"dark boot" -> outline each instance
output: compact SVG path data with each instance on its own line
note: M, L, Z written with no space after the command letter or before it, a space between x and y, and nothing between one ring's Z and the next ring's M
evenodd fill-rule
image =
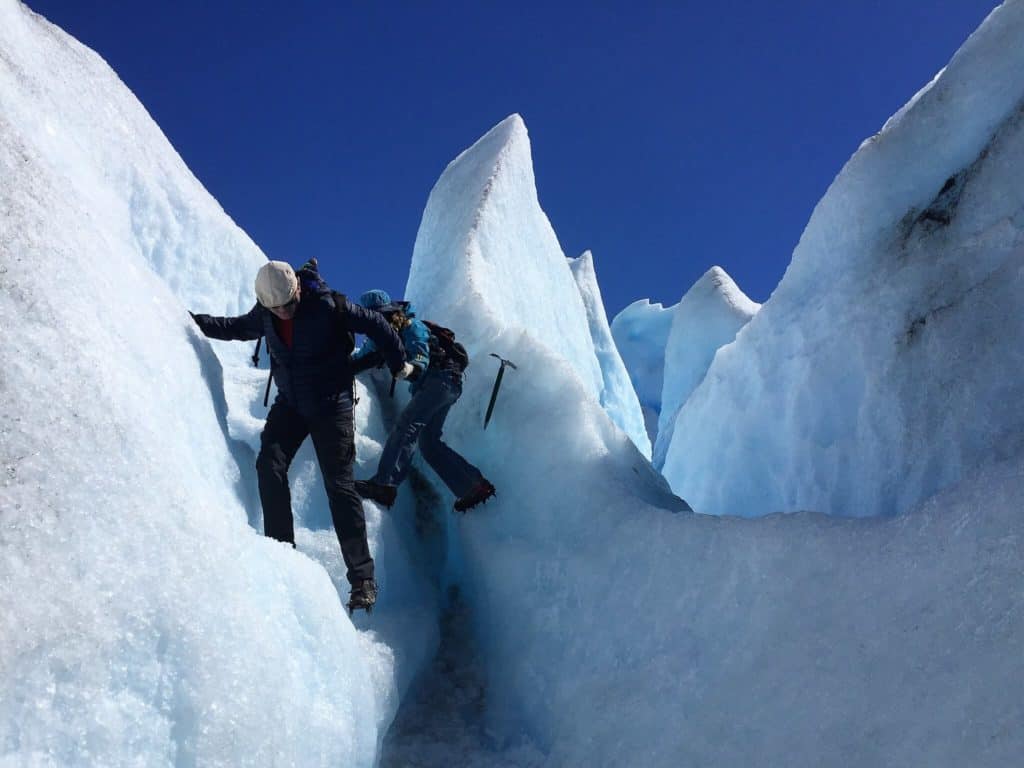
M397 495L397 486L380 483L372 480L359 480L355 481L356 492L364 499L369 499L378 503L386 508L390 508L394 505Z
M493 485L485 479L481 479L473 489L463 496L457 499L454 504L455 511L461 512L465 512L480 504L495 495L496 491Z
M349 611L350 615L357 609L365 610L367 613L371 613L376 600L378 591L374 579L364 579L351 586L350 598L347 606Z

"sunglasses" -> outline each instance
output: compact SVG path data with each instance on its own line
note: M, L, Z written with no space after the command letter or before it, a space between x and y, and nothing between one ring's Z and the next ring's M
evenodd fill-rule
M299 300L298 297L294 297L288 303L268 308L274 310L288 310L296 306Z

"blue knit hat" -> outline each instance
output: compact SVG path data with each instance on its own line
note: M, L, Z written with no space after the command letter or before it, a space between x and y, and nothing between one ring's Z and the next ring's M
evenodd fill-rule
M374 289L366 292L360 296L359 303L365 308L378 310L391 304L391 297L387 292L381 289Z

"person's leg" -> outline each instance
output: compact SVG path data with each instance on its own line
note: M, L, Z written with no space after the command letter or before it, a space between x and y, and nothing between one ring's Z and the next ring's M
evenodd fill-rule
M445 381L445 391L444 404L429 420L420 435L419 446L424 459L434 470L456 497L462 497L470 493L483 479L482 473L442 440L443 424L450 410L461 394L461 387L457 382Z
M311 423L311 434L322 474L334 525L348 573L348 581L355 586L374 577L374 563L370 554L361 499L354 489L353 465L355 454L352 402L344 400L332 403Z
M276 401L269 412L261 438L261 448L256 464L260 494L264 517L264 531L266 536L294 544L294 528L288 479L288 469L298 449L308 433L304 419L295 411L283 403Z
M399 485L405 477L415 452L420 433L436 412L446 404L441 384L433 372L428 372L420 386L398 418L385 444L373 482L385 485Z

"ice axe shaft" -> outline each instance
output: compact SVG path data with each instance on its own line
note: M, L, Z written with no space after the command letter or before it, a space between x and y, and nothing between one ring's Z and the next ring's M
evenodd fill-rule
M504 374L506 366L510 366L513 370L517 370L517 366L509 360L505 359L494 353L490 353L490 356L497 358L500 362L500 367L495 380L485 417L484 425L484 429L486 429L491 418Z

